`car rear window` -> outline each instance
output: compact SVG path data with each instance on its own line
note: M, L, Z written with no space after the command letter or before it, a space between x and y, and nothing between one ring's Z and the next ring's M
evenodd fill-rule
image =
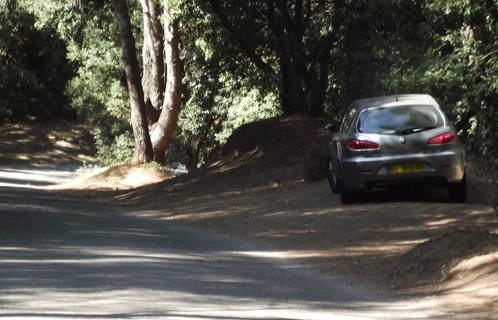
M441 115L435 107L429 105L425 106L407 106L391 108L381 108L369 110L362 113L358 122L358 131L365 133L388 134L408 134L431 129L438 127L442 125Z

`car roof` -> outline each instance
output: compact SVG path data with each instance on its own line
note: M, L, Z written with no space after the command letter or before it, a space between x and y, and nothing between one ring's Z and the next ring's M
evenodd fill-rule
M354 101L353 103L359 111L377 108L386 108L403 106L410 105L431 105L436 107L440 107L434 99L434 98L427 94L404 94L402 95L398 95L377 97L358 100Z

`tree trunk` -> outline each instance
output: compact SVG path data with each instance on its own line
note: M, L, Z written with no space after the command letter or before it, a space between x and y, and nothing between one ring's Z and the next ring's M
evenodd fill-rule
M276 23L281 30L280 34L286 34L286 49L302 78L304 83L304 89L306 92L306 100L307 112L313 116L317 116L321 114L324 108L324 98L327 87L323 85L320 76L326 74L328 77L328 72L323 72L328 67L326 54L322 47L329 48L328 45L323 45L319 40L311 52L306 52L302 45L302 39L304 35L300 30L303 26L301 23L301 17L297 16L293 19L290 14L288 8L282 2L275 9ZM316 69L318 63L322 72L319 74ZM300 2L301 7L304 4ZM333 40L329 39L330 43Z
M192 172L197 170L198 165L199 161L199 157L200 151L202 147L210 132L210 131L219 132L221 129L221 121L215 117L210 113L207 117L203 130L197 135L195 137L191 137L187 143L185 143L186 148L185 152L186 154L185 161L185 165L188 172Z
M293 62L287 55L283 54L279 58L280 73L282 81L281 90L279 90L279 95L281 102L282 111L284 115L291 115L300 112L306 112L306 97L301 85L301 79L302 79Z
M268 1L268 19L275 35L277 51L276 51L278 58L280 71L279 74L281 80L281 84L279 88L279 96L281 103L281 108L284 115L291 115L300 111L305 111L304 108L306 105L306 98L301 87L301 77L296 67L289 54L287 47L286 35L279 22L277 22L278 16L272 1Z
M320 71L318 72L313 68L307 73L302 76L305 78L305 84L307 96L307 111L310 115L315 117L322 116L324 112L324 106L325 96L328 84L328 64L324 64L320 66Z
M185 166L188 173L192 172L197 170L199 159L199 151L201 151L195 147L197 146L191 146L185 149Z
M157 122L163 105L165 88L164 43L163 44L164 35L164 31L159 19L160 13L160 6L157 0L141 0L143 15L144 28L143 63L143 72L142 83L144 91L144 99L146 108L148 125L151 125Z
M175 129L180 109L183 85L182 86L183 70L183 64L180 57L179 43L180 41L179 26L179 22L175 20L171 14L168 5L165 4L164 14L165 50L167 70L167 74L166 89L163 107L158 121L151 134L154 156L154 161L160 163L164 162L166 148L170 141Z
M134 162L139 163L143 163L151 161L153 156L153 151L148 129L146 115L143 90L140 77L140 73L138 61L136 53L136 47L134 38L132 32L130 19L126 0L112 0L118 22L121 44L123 52L123 57L130 99L131 115L132 125L135 139L136 149Z

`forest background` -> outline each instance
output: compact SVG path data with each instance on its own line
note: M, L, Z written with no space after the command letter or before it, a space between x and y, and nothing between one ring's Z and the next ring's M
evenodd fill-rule
M127 162L132 160L185 163L189 171L222 146L234 130L242 124L276 116L303 113L338 120L348 102L359 98L406 93L427 93L433 95L445 111L456 116L455 125L468 146L468 152L496 160L498 153L498 2L490 0L257 0L242 1L218 0L70 0L0 0L0 121L11 121L31 117L40 120L58 118L71 120L84 119L92 129L98 151L98 160L105 165ZM149 153L139 145L143 141L148 142ZM157 147L159 139L163 146Z

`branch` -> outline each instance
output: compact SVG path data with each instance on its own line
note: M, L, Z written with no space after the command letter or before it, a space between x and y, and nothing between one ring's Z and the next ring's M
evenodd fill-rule
M207 0L218 17L222 25L235 39L237 43L240 47L243 53L255 64L257 68L263 71L275 84L280 91L282 87L280 78L270 65L269 65L262 60L260 56L257 55L255 49L251 43L251 41L240 32L237 32L237 28L231 23L222 6L218 0Z
M309 58L306 54L302 48L301 39L298 35L297 29L296 29L294 24L285 4L286 3L279 2L278 8L275 8L278 17L288 39L288 49L291 56L293 60L296 64L302 75L308 74L308 64Z

